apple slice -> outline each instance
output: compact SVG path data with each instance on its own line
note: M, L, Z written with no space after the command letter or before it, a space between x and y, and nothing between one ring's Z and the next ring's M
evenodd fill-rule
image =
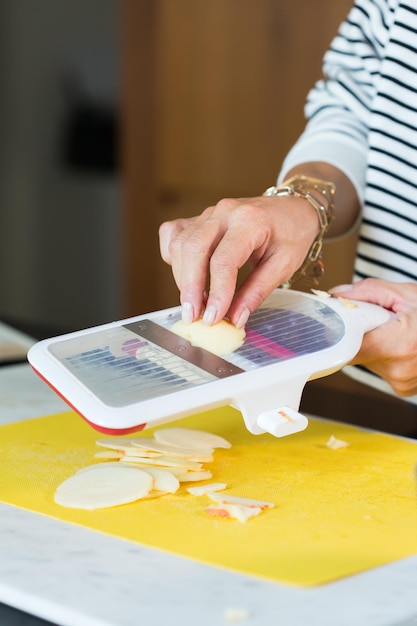
M91 510L117 506L133 502L147 496L153 490L154 479L150 474L137 468L123 467L119 468L111 467L103 467L95 470L75 474L60 484L56 490L54 499L56 503L66 507Z
M131 449L134 445L135 439L131 438L119 437L110 437L101 439L95 441L98 446L118 450Z
M106 448L120 454L142 454L142 456L146 456L150 457L155 456L159 456L160 452L153 450L149 450L139 448L133 444L134 440L130 440L113 438L107 439L102 439L95 441L98 446Z
M231 495L222 493L207 493L210 499L217 503L224 504L240 505L250 507L258 507L262 509L272 508L275 506L273 503L255 499Z
M171 471L154 467L150 467L143 470L151 475L154 480L153 485L153 490L160 492L169 493L174 493L180 488L180 483L178 479Z
M134 464L136 461L142 464L159 466L166 467L177 467L181 468L185 471L190 470L199 470L202 468L202 464L194 461L190 461L186 459L164 456L160 456L156 458L148 458L144 457L124 455L123 460L124 462Z
M141 469L147 471L154 468L163 470L168 471L176 477L182 476L183 474L188 472L190 470L186 470L182 467L160 466L151 466L145 462L146 463L141 463L140 459L133 462L127 462L123 461L119 463L129 467ZM190 471L191 473L195 473L191 470Z
M115 459L121 459L124 455L124 453L116 450L102 450L104 451L96 452L94 455L95 458L110 459L108 460Z
M208 470L201 470L199 471L188 471L181 474L177 475L177 477L180 483L187 482L196 482L212 478L212 473Z
M206 495L210 493L223 490L227 487L226 483L211 483L209 484L196 486L187 488L187 491L192 495L199 496Z
M201 458L202 462L209 462L213 460L213 448L198 449L194 448L183 448L164 443L153 438L137 439L133 445L136 448L143 449L148 452L152 452L164 454L171 456L185 457L191 460L198 460Z
M75 474L80 474L86 472L104 468L104 467L109 468L113 467L114 468L132 467L132 465L127 464L122 461L118 460L119 461L105 461L88 465L81 468Z
M206 448L230 448L232 444L222 437L218 435L204 431L185 428L174 428L159 429L154 432L154 436L157 441L172 446L180 448L196 449L198 450Z

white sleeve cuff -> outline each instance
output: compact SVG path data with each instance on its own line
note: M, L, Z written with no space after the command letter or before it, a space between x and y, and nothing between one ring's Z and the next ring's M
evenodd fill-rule
M281 171L278 177L278 185L282 182L287 172L292 168L303 163L322 161L339 168L350 180L355 188L361 205L363 205L364 199L365 175L367 154L366 147L347 136L337 135L333 132L321 132L311 136L302 135L285 158Z

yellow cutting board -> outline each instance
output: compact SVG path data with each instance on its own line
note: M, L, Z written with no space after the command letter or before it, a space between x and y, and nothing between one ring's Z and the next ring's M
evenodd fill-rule
M188 494L185 485L175 494L108 509L86 511L63 508L53 502L54 491L61 482L80 468L93 462L98 434L72 412L45 417L0 427L0 501L125 539L218 566L295 585L318 585L417 553L417 497L414 471L417 458L417 446L412 442L384 434L373 433L341 424L312 419L304 432L280 440L268 435L254 436L247 431L240 414L232 408L226 407L181 420L176 425L210 431L226 437L234 446L228 450L217 450L211 467L214 481L226 482L228 493L275 502L275 507L244 523L210 517L203 511L210 502L207 496L198 497ZM325 445L331 435L350 443L348 448L333 450Z

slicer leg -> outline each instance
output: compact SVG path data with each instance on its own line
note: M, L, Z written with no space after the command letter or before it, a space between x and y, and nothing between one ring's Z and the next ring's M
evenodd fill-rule
M271 384L265 387L253 389L248 389L240 394L231 404L241 412L248 430L254 434L261 434L267 432L277 437L283 436L301 431L307 427L308 422L304 415L298 414L302 393L308 378L304 375L303 377L280 380L278 384Z
M265 412L258 416L257 423L262 429L277 437L285 436L299 432L305 429L308 425L308 421L306 417L297 411L286 406L283 406L277 409Z

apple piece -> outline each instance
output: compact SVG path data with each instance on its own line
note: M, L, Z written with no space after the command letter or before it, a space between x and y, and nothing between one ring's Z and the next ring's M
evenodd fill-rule
M327 291L326 291L315 289L312 288L311 291L313 294L324 299L330 298L333 296Z
M233 518L241 522L245 522L252 517L259 515L262 511L262 508L258 507L235 504L220 503L222 504L208 506L205 510L207 514L213 517L220 517L224 519Z
M209 325L199 319L190 323L179 320L171 327L171 331L187 340L194 346L202 348L219 356L224 356L230 354L243 345L246 334L244 328L238 328L229 321L224 319L214 325Z
M332 435L331 435L326 444L327 447L331 449L335 450L348 447L350 444L347 442L343 440L337 438Z

